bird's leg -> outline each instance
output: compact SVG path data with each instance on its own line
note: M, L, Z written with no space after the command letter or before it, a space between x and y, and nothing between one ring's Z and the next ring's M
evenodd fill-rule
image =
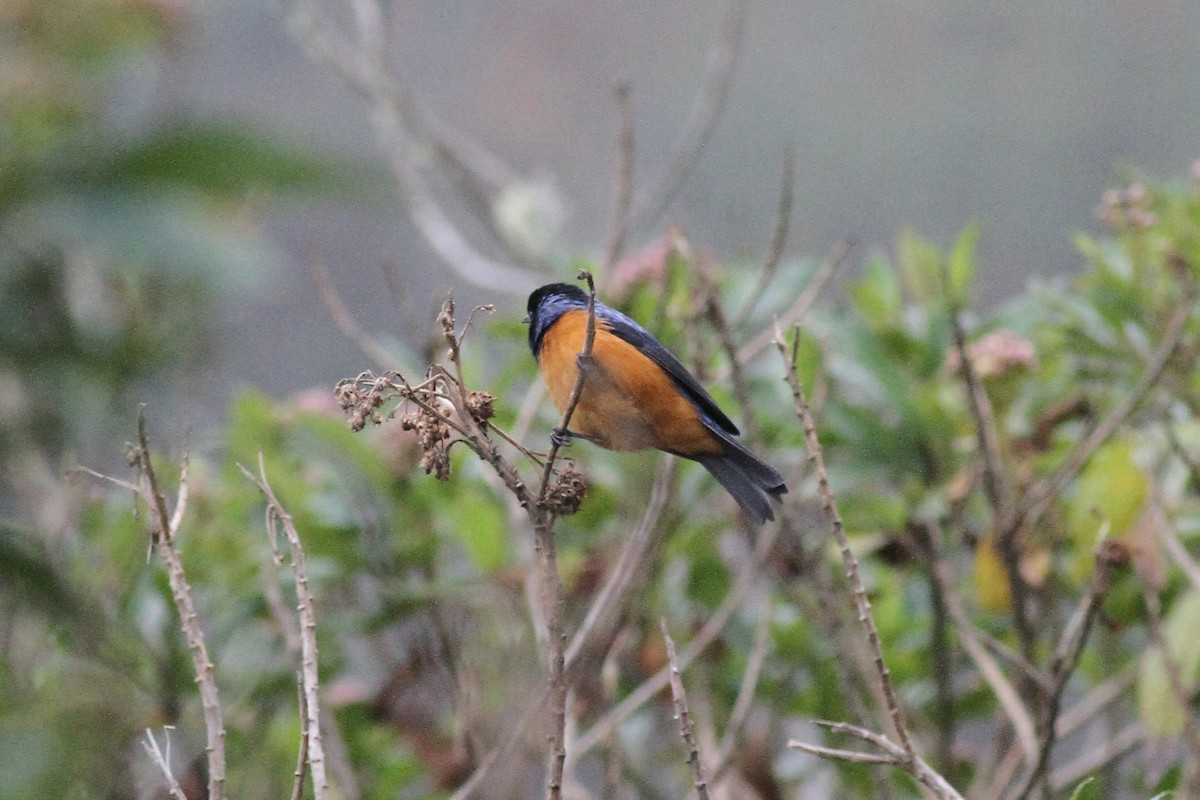
M552 444L558 448L569 446L572 442L576 435L569 430L554 428L551 432L550 437Z

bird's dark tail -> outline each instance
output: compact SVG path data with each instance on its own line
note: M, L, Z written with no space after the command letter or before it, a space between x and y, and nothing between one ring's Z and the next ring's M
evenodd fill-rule
M774 518L771 500L777 500L788 491L780 473L748 450L735 439L723 432L716 432L726 448L722 454L692 457L705 467L731 495L751 520L758 525Z

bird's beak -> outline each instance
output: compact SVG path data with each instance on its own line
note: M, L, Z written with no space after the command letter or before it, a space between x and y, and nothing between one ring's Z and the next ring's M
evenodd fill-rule
M531 322L531 316L527 314L523 319L522 322L524 324L530 324Z

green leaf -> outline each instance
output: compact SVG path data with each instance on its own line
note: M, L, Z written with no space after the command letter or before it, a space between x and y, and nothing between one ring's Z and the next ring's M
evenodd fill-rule
M1141 662L1137 693L1139 714L1151 735L1166 738L1182 735L1190 708L1179 699L1174 692L1161 649L1155 645L1144 652ZM1189 589L1174 605L1163 624L1163 636L1172 663L1178 671L1180 682L1186 687L1195 685L1200 673L1200 637L1195 634L1200 628L1200 593Z
M1076 786L1069 800L1088 800L1096 796L1095 777L1088 777Z
M910 296L920 305L940 298L942 282L943 258L938 246L909 229L901 231L897 246L900 269Z
M806 335L802 329L798 335L795 369L801 385L809 394L815 385L824 367L824 352L820 342L815 336Z
M981 230L980 225L973 221L962 230L951 251L947 269L947 285L945 290L949 300L953 303L961 305L966 303L968 294L977 268L976 249Z
M900 322L903 300L896 272L892 266L882 254L876 254L866 264L864 277L850 286L848 292L862 319L875 329L898 326Z
M1148 479L1136 461L1134 443L1131 438L1124 437L1111 440L1099 448L1081 474L1074 495L1067 503L1067 527L1078 548L1084 553L1089 563L1096 536L1103 522L1108 524L1110 538L1123 538L1129 534L1137 520L1145 503L1149 488Z
M224 124L187 123L159 130L104 164L90 176L92 181L104 185L152 186L186 188L217 196L241 197L251 190L267 188L277 191L310 193L333 190L361 192L364 187L371 189L370 173L364 168L312 155L242 125ZM382 192L384 185L380 181L374 185L374 192Z

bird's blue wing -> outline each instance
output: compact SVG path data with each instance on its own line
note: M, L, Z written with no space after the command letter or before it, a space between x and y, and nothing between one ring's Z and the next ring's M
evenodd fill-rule
M683 395L700 411L701 415L718 428L732 435L739 435L739 430L681 362L638 323L623 313L597 302L596 311L598 320L615 335L643 352L667 373Z

